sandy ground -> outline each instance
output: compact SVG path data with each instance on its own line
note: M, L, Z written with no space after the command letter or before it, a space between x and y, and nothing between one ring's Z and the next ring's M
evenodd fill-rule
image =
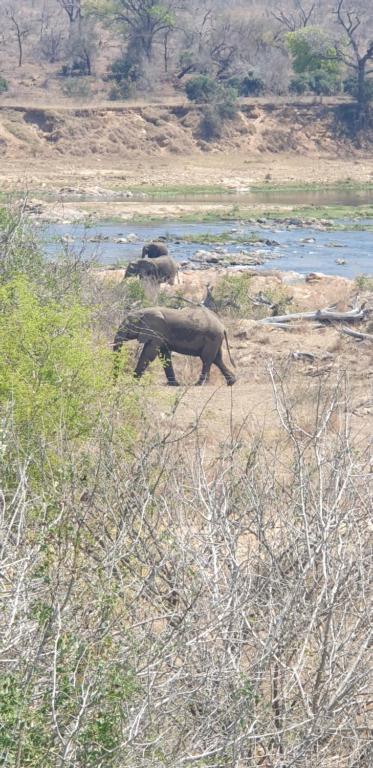
M253 184L269 182L276 185L295 184L332 184L349 180L359 183L367 183L373 181L373 159L368 155L348 157L296 154L265 154L230 153L220 154L201 154L178 156L121 158L120 153L115 161L111 158L94 159L90 158L54 158L53 163L42 158L25 160L21 158L3 159L0 168L0 185L3 190L12 188L57 190L65 186L82 187L88 191L91 186L101 186L109 190L134 186L153 185L157 187L205 185L221 186L222 190L246 190Z

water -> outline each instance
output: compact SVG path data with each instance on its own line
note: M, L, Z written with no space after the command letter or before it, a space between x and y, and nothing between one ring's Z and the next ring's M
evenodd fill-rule
M315 271L352 278L359 274L373 274L373 233L369 231L357 231L352 228L341 231L322 231L309 227L298 227L292 230L278 224L262 226L247 223L227 221L212 224L198 223L179 223L163 221L157 224L98 224L88 228L80 224L50 225L43 230L47 253L52 257L63 251L60 238L68 236L74 240L68 247L77 252L83 251L85 258L95 259L102 265L120 264L141 257L143 242L162 237L167 237L170 254L178 261L188 261L199 250L211 252L224 250L229 254L237 254L243 250L250 255L258 254L267 261L257 269L275 268L284 271L294 271L304 274ZM198 239L198 234L221 235L230 232L232 237L250 237L253 233L259 237L278 241L278 245L268 246L260 243L252 244L247 242L218 245L201 242L188 243L179 241L180 237L191 235ZM123 244L113 242L119 237L125 238L134 233L137 238L136 242ZM97 236L108 237L107 241L96 243L89 240ZM363 224L373 226L373 220L366 220ZM346 264L335 263L338 259L344 260ZM313 238L313 242L301 242ZM344 224L348 227L349 223L345 220Z

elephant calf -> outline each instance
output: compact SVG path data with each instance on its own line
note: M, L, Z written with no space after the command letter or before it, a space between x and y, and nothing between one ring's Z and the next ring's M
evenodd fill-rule
M202 386L208 379L212 363L217 366L225 378L228 385L233 385L236 380L234 374L225 366L222 356L222 344L225 337L230 361L234 365L230 353L227 336L224 326L216 316L209 310L203 307L186 308L181 310L161 307L154 307L135 311L130 313L120 326L115 336L113 347L114 352L118 352L122 346L123 342L136 339L144 345L135 370L135 377L141 377L151 361L159 355L163 358L165 374L169 385L178 386L171 360L171 352L187 355L200 357L202 362L202 369L197 384Z
M159 283L163 282L167 282L173 285L178 271L178 266L174 260L167 256L163 256L156 259L157 260L141 259L135 262L131 262L128 266L125 273L125 278L138 275L142 279L151 279Z
M167 246L163 243L158 241L154 241L147 244L143 247L142 252L142 258L147 257L153 259L168 255L168 250Z

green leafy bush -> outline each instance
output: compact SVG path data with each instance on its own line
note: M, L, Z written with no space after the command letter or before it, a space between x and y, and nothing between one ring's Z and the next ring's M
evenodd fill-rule
M358 84L357 77L352 76L343 81L343 88L344 92L349 94L355 98L357 97L358 93ZM364 88L365 99L368 101L373 101L373 78L366 77L365 82L365 90Z
M6 80L1 75L0 78L0 93L2 93L8 91L8 84Z
M220 138L223 132L224 123L235 118L237 111L237 92L233 87L219 86L215 93L214 99L205 107L200 121L199 128L200 135L203 140L208 141Z
M224 275L217 283L214 289L213 295L218 304L220 303L223 310L228 314L237 317L247 317L252 316L253 305L249 297L250 286L252 278L250 274L245 273L236 275L228 274Z
M311 73L304 73L298 75L290 81L289 89L291 93L302 94L308 92L312 92L318 95L332 95L338 93L340 90L340 78L335 73L327 72L323 70L316 70Z
M252 71L250 71L245 77L234 77L229 80L229 85L236 90L239 96L247 97L260 95L264 92L265 88L263 80Z
M322 29L310 26L303 29L288 33L286 37L286 43L292 58L292 64L296 77L290 82L290 91L300 94L309 91L321 95L331 95L341 91L341 66L335 47L327 35Z
M13 419L28 444L39 437L44 440L56 435L62 424L68 437L77 437L87 433L94 422L99 396L105 392L111 377L111 363L109 350L95 348L89 325L89 314L87 309L77 303L72 304L50 300L42 302L34 288L24 276L17 276L0 289L0 358L2 362L0 373L0 405L5 406L12 404Z
M216 94L218 89L218 83L210 77L206 75L198 75L198 76L191 78L186 84L185 88L186 94L189 100L199 102L208 102L212 100Z
M134 95L136 91L136 84L141 80L142 74L142 68L139 62L127 52L127 53L113 61L109 69L107 76L107 80L114 81L114 83L109 94L111 100L127 99Z

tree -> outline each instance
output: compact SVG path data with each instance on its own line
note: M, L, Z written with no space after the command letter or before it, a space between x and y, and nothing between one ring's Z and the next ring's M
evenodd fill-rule
M306 6L306 4L301 2L301 0L295 0L295 6L293 10L284 10L281 6L274 11L271 11L271 15L289 32L293 32L306 27L309 23L315 10L316 3L314 2Z
M68 16L70 24L73 24L81 19L82 15L82 0L56 0L64 11L65 11Z
M26 37L30 32L30 25L24 23L22 18L20 14L18 15L14 5L9 5L6 9L6 13L15 32L18 46L18 67L21 67L23 62L23 42Z
M154 42L159 37L165 37L173 28L175 23L174 8L174 3L170 0L162 3L157 0L114 0L112 4L102 6L101 12L109 18L123 26L130 43L134 44L149 62L152 58Z
M369 105L371 89L368 81L369 75L373 73L373 63L371 67L368 62L373 62L373 27L371 19L371 14L364 5L356 7L356 3L352 4L349 0L337 0L335 12L337 23L341 26L347 39L347 49L339 43L337 47L337 54L339 58L347 67L353 71L356 82L356 99L357 103L356 126L358 131L366 126L369 115Z
M292 57L292 63L293 69L297 76L290 84L291 89L300 93L306 90L312 90L319 94L328 94L337 92L341 84L340 64L337 59L337 52L324 31L316 27L307 27L295 32L291 32L286 35L286 43Z

